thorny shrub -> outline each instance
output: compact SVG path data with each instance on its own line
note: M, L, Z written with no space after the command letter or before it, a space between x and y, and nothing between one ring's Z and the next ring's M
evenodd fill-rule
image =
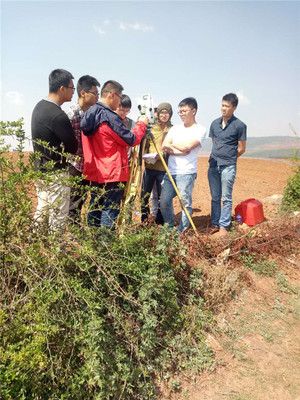
M300 166L299 149L294 149L291 159L295 168L295 172L293 176L288 179L286 188L285 188L281 205L281 211L285 212L296 211L300 211ZM290 128L296 137L299 138L299 135L290 123Z
M156 399L155 379L168 378L181 369L200 371L211 364L213 356L211 351L205 344L203 331L210 322L210 314L204 311L204 303L199 288L200 274L186 263L186 251L174 230L144 229L134 232L128 229L124 236L119 237L113 233L106 237L84 225L63 235L53 234L45 226L37 227L34 223L31 191L37 175L33 167L33 156L25 164L23 151L24 135L21 121L11 123L1 123L1 132L5 134L15 134L19 139L17 166L4 154L8 149L3 146L0 152L1 193L0 214L0 255L1 259L0 284L0 371L1 395L3 399L78 399Z
M296 169L294 175L290 178L288 180L287 185L284 191L283 197L281 205L281 209L283 212L292 211L299 211L300 209L300 164L299 159L297 163L295 161L295 167Z

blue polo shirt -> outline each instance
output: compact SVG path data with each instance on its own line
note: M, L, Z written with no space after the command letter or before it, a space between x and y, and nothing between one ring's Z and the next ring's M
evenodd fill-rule
M241 121L233 115L232 116L223 129L222 124L222 117L219 118L212 122L210 129L209 137L214 138L214 143L210 157L209 162L211 166L224 166L236 164L237 160L238 142L243 141L247 139L247 126Z

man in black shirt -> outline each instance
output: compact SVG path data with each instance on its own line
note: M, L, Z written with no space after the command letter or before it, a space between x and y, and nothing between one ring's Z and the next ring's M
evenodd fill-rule
M67 159L61 154L63 150L68 153L75 153L77 149L77 142L71 125L69 119L61 107L64 102L71 101L75 88L73 82L74 78L71 73L63 69L56 69L49 74L49 92L48 96L37 104L33 111L31 125L34 152L40 152L41 156L36 161L36 168L46 174L45 179L39 179L36 184L38 203L35 215L35 219L39 222L44 219L48 222L50 227L53 231L64 230L69 209L70 193L70 188L67 183L67 173L65 170L67 166ZM47 143L47 146L37 142L40 140Z

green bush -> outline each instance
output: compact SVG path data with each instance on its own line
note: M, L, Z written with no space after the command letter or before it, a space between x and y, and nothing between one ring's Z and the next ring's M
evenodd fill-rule
M300 165L298 160L298 165L296 165L296 169L295 173L292 177L288 179L287 184L287 185L284 191L283 198L281 206L281 210L285 212L288 211L299 211L300 209Z
M1 192L0 215L1 260L0 313L0 371L1 395L3 399L45 399L49 400L60 399L84 400L93 399L154 399L157 395L155 379L166 378L184 368L200 372L212 363L212 351L205 345L203 330L210 321L210 315L203 311L203 302L198 289L200 276L185 263L185 249L179 241L175 231L155 228L133 232L127 228L126 235L119 237L112 233L107 235L83 225L63 235L53 234L44 227L36 227L33 220L33 183L37 176L32 167L33 156L25 163L22 148L24 137L21 120L16 123L1 123L1 133L19 134L20 142L17 161L13 161L3 153L7 150L4 146L0 152Z

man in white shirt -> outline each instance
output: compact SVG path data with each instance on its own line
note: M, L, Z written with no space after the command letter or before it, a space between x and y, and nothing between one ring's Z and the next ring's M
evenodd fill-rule
M178 125L171 128L162 146L162 150L169 154L168 168L176 185L184 204L190 215L192 215L192 193L195 180L197 176L197 168L198 152L205 137L207 129L196 122L195 117L198 107L196 99L191 96L182 100L179 104L179 112L183 125ZM174 220L173 199L176 195L176 192L167 174L166 174L162 183L161 202L160 206L164 221L170 228L174 228ZM181 233L188 228L190 224L188 217L182 209L182 215L178 229Z

